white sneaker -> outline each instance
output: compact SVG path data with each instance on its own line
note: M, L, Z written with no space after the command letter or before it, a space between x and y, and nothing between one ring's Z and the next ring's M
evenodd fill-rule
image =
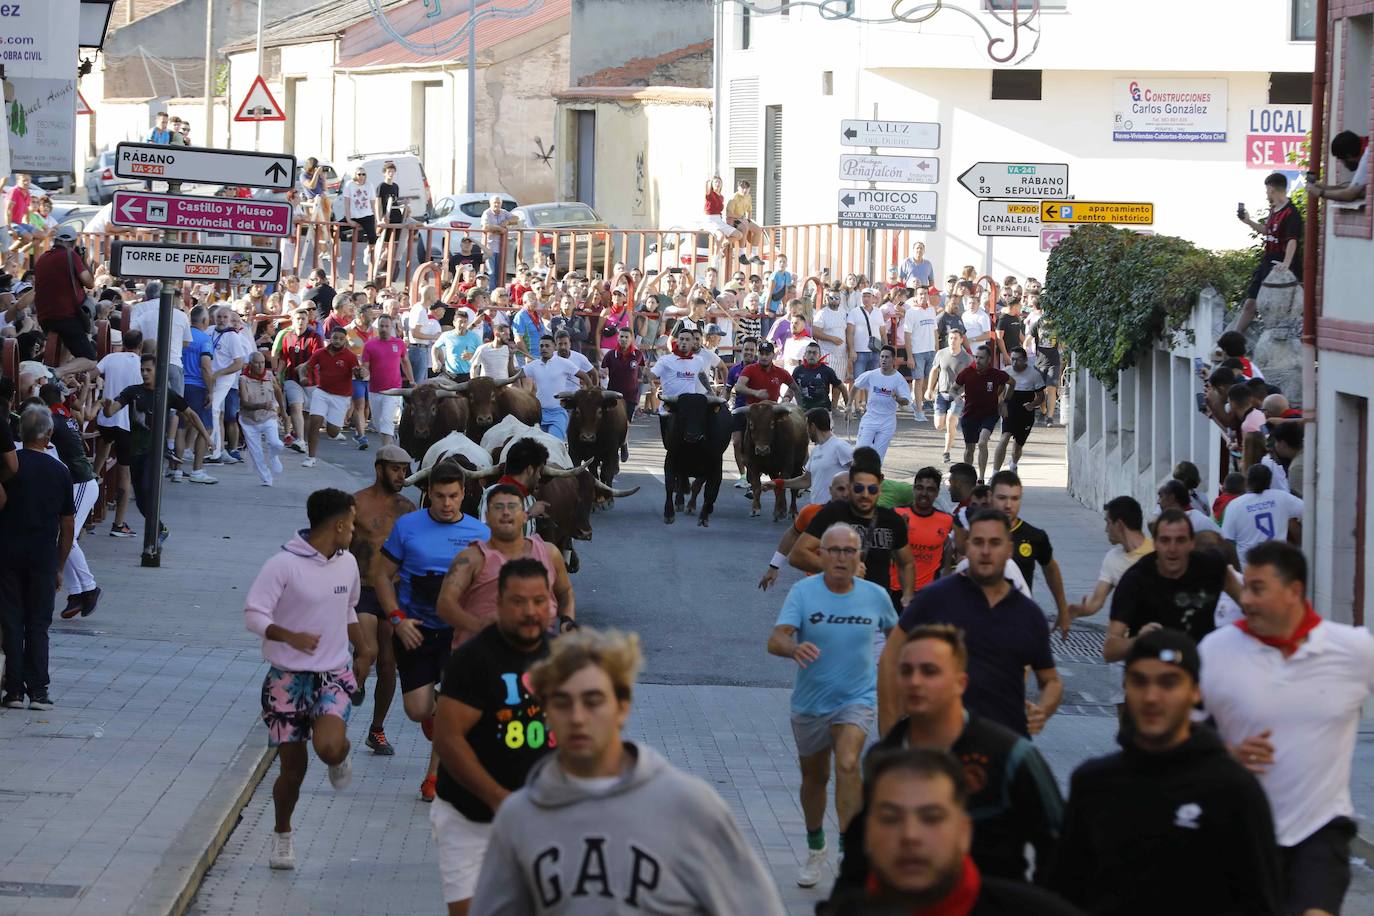
M272 459L271 470L276 474L281 474L285 472L279 457L275 456Z
M288 831L284 833L274 833L269 859L269 868L281 870L290 870L295 868L295 860L292 839L292 833Z
M178 469L170 472L170 480L173 482L179 483L184 481L185 477L184 473Z
M328 775L331 785L336 791L340 791L348 787L351 782L352 772L351 754L339 763L328 767Z
M738 489L746 489L748 486L748 480L746 476L740 476L733 486Z
M926 414L920 410L913 410L913 416L916 422L926 422L927 418Z
M806 862L800 870L797 880L797 884L802 887L812 887L818 884L821 879L826 868L829 851L825 848L810 851Z
M202 469L198 470L193 470L184 476L187 481L203 484L216 484L218 479L208 474Z
M307 468L312 468L316 466L317 460L315 457L306 457L302 462L302 467Z
M1008 464L1008 468L1010 471L1015 472L1018 470L1018 463L1013 461Z
M334 441L341 441L339 442L347 441L348 436L342 429L339 433L332 437Z
M190 447L182 451L182 457L183 461L189 462L194 460L194 451Z

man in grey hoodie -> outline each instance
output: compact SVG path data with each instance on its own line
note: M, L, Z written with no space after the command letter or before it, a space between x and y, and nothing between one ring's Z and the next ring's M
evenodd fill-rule
M785 911L773 881L742 836L722 799L703 781L675 769L653 749L622 740L621 733L630 712L633 683L642 658L637 635L582 630L551 642L549 657L530 669L530 685L543 706L550 732L557 736L556 752L535 762L522 789L508 796L498 809L471 908L471 916L526 916L545 913L596 916L645 913L743 914L781 916Z

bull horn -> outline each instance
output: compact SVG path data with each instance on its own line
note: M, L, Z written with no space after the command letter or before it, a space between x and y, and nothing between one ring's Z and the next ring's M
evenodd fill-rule
M666 396L661 398L661 400L664 404L671 405L675 405L678 399L678 396Z
M436 399L453 399L463 397L460 392L453 390L443 390L436 395Z
M726 399L718 396L707 396L707 401L709 405L719 406L726 403Z
M433 467L425 467L404 479L407 486L414 486L428 479Z
M587 469L592 462L592 458L572 469L550 468L546 466L543 469L543 475L552 478L561 478L574 477Z
M775 404L773 409L776 414L784 415L790 413L792 408L788 405L782 404Z
M627 490L618 490L609 486L599 479L593 478L593 485L599 490L606 493L615 498L625 498L633 495L639 491L642 487L636 486Z
M431 380L432 383L456 393L462 393L467 391L471 382L458 382L441 376Z
M491 465L476 469L469 469L460 465L462 467L465 479L472 480L479 480L497 474L501 473L504 463Z
M503 387L514 383L519 380L515 378L509 378L505 379L502 379L495 382L496 387Z
M623 400L623 394L617 391L605 390L603 393L603 398L613 400L611 401L619 400Z
M374 393L385 396L399 396L403 398L409 398L413 393L413 389L396 388L392 388L379 392Z
M440 387L455 389L461 384L445 375L441 375L425 379L419 384L429 384Z
M749 411L749 406L742 406L731 409L732 414L735 415L747 414Z

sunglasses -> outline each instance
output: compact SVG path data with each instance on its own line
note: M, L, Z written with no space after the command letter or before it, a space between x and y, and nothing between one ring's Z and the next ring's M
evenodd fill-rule
M880 485L874 484L867 485L851 484L851 491L854 493L867 493L873 495L877 495L880 491Z

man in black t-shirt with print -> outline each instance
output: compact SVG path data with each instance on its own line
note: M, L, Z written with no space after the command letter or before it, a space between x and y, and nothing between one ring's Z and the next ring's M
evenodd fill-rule
M548 655L546 634L550 621L550 596L547 570L537 559L525 558L508 561L499 572L496 621L452 653L443 673L433 737L440 760L436 797L429 814L437 845L445 901L450 913L467 912L482 866L495 811L510 793L522 786L532 765L550 749L543 709L528 685L527 669Z
M1250 219L1243 204L1238 208L1237 217L1246 225L1261 235L1263 247L1260 263L1253 274L1242 309L1234 330L1244 332L1255 316L1259 291L1274 266L1279 265L1292 272L1298 280L1302 280L1302 259L1300 250L1303 233L1303 223L1301 215L1288 197L1288 178L1280 172L1275 172L1266 177L1264 184L1270 211L1264 223Z
M1006 514L1011 522L1012 557L1028 586L1033 590L1036 565L1043 570L1045 580L1050 589L1057 608L1056 627L1066 640L1071 620L1065 595L1062 573L1053 555L1053 549L1047 532L1028 523L1019 516L1023 487L1019 477L1014 471L1005 470L996 472L991 479L993 507Z
M815 515L804 533L799 536L788 556L790 565L808 573L821 573L820 540L825 531L836 522L853 526L860 536L864 577L887 590L899 612L914 595L914 566L906 521L892 509L878 506L877 501L883 478L879 466L873 462L863 462L856 451L854 464L849 468L850 494L848 502L835 501L828 504ZM899 591L890 589L890 570L895 561L901 587Z

